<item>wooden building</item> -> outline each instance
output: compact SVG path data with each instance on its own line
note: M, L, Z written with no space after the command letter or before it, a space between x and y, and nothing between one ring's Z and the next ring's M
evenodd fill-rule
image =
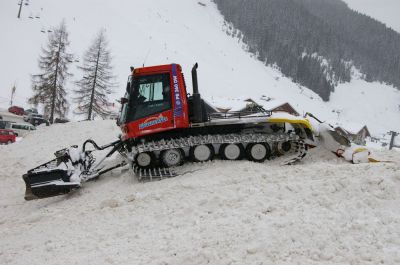
M287 102L271 109L270 110L270 111L275 112L286 112L295 116L300 116L300 114L294 109L292 105L291 105Z
M349 140L356 144L361 145L365 145L366 143L366 139L367 137L371 137L371 135L366 125L364 125L361 129L355 130L349 130L339 126L334 129L340 134L347 137Z
M256 110L261 107L269 111L274 112L285 112L291 114L291 115L300 116L300 115L294 108L291 104L287 102L271 107L268 103L264 104L257 103L257 102L250 98L247 99L243 101L247 102L246 106L242 109L240 111L246 112L250 112Z

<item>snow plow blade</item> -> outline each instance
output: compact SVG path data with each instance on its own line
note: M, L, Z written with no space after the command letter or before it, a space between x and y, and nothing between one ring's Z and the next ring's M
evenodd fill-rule
M101 175L109 171L126 165L125 161L116 164L105 168L100 164L121 148L122 142L118 140L103 146L99 146L92 140L90 139L85 141L81 149L75 145L55 152L56 158L32 169L22 176L26 185L25 200L34 200L66 194L81 187L84 182L98 178ZM95 159L92 154L93 150L87 150L86 145L91 144L97 150L102 150L113 147L98 163L94 165Z
M29 172L23 176L26 186L25 196L25 200L31 200L44 198L56 196L66 194L80 187L80 183L70 182L70 177L67 171L59 169L46 171L36 172Z

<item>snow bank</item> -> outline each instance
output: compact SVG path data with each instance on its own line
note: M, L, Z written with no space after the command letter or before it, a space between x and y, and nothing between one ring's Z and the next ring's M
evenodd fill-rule
M170 179L156 182L140 183L125 169L108 173L97 181L85 183L83 188L69 195L29 202L23 201L24 185L21 176L26 170L51 158L54 151L67 146L81 143L90 136L101 144L114 140L119 131L113 121L89 122L60 124L41 128L16 144L0 147L1 154L0 195L0 264L217 264L400 264L400 174L400 154L396 152L378 152L377 157L397 162L387 163L351 165L318 148L312 150L301 164L294 166L281 166L275 161L258 164L245 161L233 162L221 161L185 166L186 174Z

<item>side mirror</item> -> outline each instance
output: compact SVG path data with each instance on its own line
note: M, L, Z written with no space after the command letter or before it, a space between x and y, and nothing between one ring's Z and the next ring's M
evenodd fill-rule
M121 105L123 105L127 103L128 103L128 99L124 97L123 96L120 100Z

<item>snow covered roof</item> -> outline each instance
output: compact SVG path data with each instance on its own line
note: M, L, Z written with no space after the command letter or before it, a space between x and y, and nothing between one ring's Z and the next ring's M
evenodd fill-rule
M217 108L232 111L239 111L243 109L250 103L254 103L262 107L267 110L271 110L276 108L288 102L275 99L264 95L258 98L250 97L237 97L233 98L225 97L215 97L211 98L210 103Z
M350 134L351 134L355 135L360 133L364 128L367 130L367 136L370 136L370 134L367 126L366 125L362 125L352 122L347 122L346 124L342 125L338 125L337 128L338 128Z

